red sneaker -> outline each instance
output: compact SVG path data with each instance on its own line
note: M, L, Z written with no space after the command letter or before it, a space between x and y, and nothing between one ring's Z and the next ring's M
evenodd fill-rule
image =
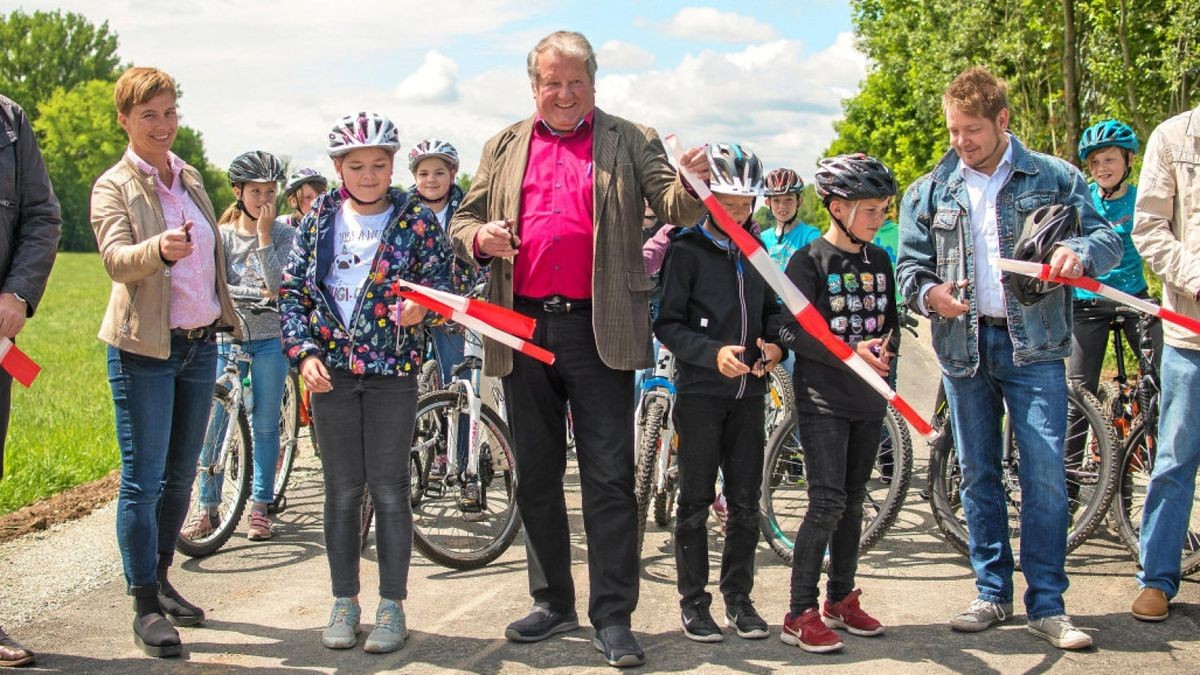
M859 604L859 598L862 593L861 589L856 589L839 601L832 604L825 600L823 612L824 624L831 628L839 628L844 629L856 636L876 636L884 633L884 627L880 622L863 611Z
M813 653L824 653L837 651L843 648L842 640L822 622L820 613L815 607L807 610L798 616L789 613L785 618L780 636L782 641L786 644L799 647L805 651Z

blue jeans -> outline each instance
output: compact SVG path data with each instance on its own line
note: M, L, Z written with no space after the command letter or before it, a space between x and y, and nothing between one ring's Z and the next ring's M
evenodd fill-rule
M1189 524L1197 473L1200 468L1200 438L1194 430L1200 425L1200 407L1195 402L1195 394L1200 386L1200 351L1164 346L1161 366L1162 404L1159 426L1159 441L1152 474L1146 497L1140 536L1140 556L1143 569L1137 576L1140 586L1161 589L1170 599L1178 593L1181 576L1181 552Z
M217 351L215 343L171 336L171 353L166 360L137 355L108 346L107 354L108 374L114 402L117 438L122 460L116 523L117 537L127 583L131 589L157 584L156 568L171 566L175 543L186 514L213 391Z
M463 362L465 350L465 337L460 333L452 333L441 327L435 327L430 329L434 344L441 382L443 386L450 382L452 368Z
M972 377L943 377L952 420L954 437L962 473L962 498L969 535L969 551L980 599L998 603L1012 603L1014 562L1009 539L1007 507L1002 470L1002 405L1006 402L1019 454L1021 501L1021 565L1028 587L1024 599L1028 618L1034 620L1065 613L1063 594L1068 587L1065 565L1068 512L1063 450L1066 430L1067 386L1063 360L1044 361L1018 367L1013 363L1013 344L1006 330L982 325L979 336L980 366Z

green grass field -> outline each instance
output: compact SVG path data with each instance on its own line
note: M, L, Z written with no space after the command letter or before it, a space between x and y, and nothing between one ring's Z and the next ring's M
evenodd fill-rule
M115 438L113 405L106 374L105 345L96 337L108 298L110 282L96 253L60 253L38 311L18 337L20 347L44 368L30 390L14 382L11 419L5 455L4 479L0 481L0 514L9 512L65 489L101 477L121 464Z

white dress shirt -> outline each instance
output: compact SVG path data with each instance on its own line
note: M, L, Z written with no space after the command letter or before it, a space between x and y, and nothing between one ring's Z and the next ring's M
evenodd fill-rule
M1009 137L1007 147L996 169L989 175L970 168L960 160L959 169L964 179L964 185L969 199L974 266L974 286L979 315L1006 319L1006 312L1001 272L994 262L1000 255L996 200L999 193L1012 175L1012 143Z

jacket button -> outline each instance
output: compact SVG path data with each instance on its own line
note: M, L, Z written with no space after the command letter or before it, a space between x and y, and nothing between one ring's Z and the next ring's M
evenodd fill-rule
M511 281L512 277L511 273L507 273L503 274L506 281Z

